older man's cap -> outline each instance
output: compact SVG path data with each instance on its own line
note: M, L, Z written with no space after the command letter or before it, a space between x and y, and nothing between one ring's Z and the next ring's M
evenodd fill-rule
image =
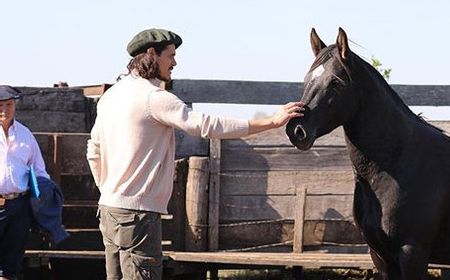
M19 91L14 88L10 86L4 85L0 85L0 101L3 101L11 99L20 99L21 96Z
M169 45L173 43L177 49L182 43L181 37L174 32L162 29L153 29L155 28L142 31L135 35L129 43L127 47L128 53L133 57L141 53L146 52L148 48Z

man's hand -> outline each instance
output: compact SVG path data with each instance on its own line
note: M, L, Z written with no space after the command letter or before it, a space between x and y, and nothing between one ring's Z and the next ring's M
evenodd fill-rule
M304 103L300 101L301 102L291 102L284 105L281 108L278 112L271 117L271 120L274 126L274 128L277 128L282 126L286 124L291 118L304 116L303 115L304 107Z
M304 106L304 102L290 102L290 103L283 105L280 110L271 117L262 119L254 120L249 120L249 134L259 133L266 130L280 127L286 124L291 118L303 116Z

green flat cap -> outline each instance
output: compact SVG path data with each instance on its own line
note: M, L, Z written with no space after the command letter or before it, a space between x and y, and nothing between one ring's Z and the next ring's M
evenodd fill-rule
M161 29L157 29L151 28L153 29L148 29L140 32L134 36L127 46L127 50L129 54L133 57L141 53L146 52L148 48L153 47L174 44L177 49L182 43L182 38L173 32L167 30Z

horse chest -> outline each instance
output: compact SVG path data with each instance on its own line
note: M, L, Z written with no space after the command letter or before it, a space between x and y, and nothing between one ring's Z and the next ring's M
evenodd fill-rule
M398 217L402 216L401 212L405 212L405 208L401 201L403 201L402 194L398 185L395 180L386 173L382 173L367 179L357 174L354 198L354 215L355 221L359 226L367 240L371 240L375 243L382 242L382 240L389 239L397 234L399 226Z

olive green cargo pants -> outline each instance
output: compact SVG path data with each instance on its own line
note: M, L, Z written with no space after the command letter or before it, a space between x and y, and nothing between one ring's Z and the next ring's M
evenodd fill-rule
M122 279L127 280L160 280L162 277L162 256L161 233L161 218L159 213L108 207L100 205L97 217L98 216L100 223L99 227L103 237L103 242L105 246L105 253L107 280L118 280Z

